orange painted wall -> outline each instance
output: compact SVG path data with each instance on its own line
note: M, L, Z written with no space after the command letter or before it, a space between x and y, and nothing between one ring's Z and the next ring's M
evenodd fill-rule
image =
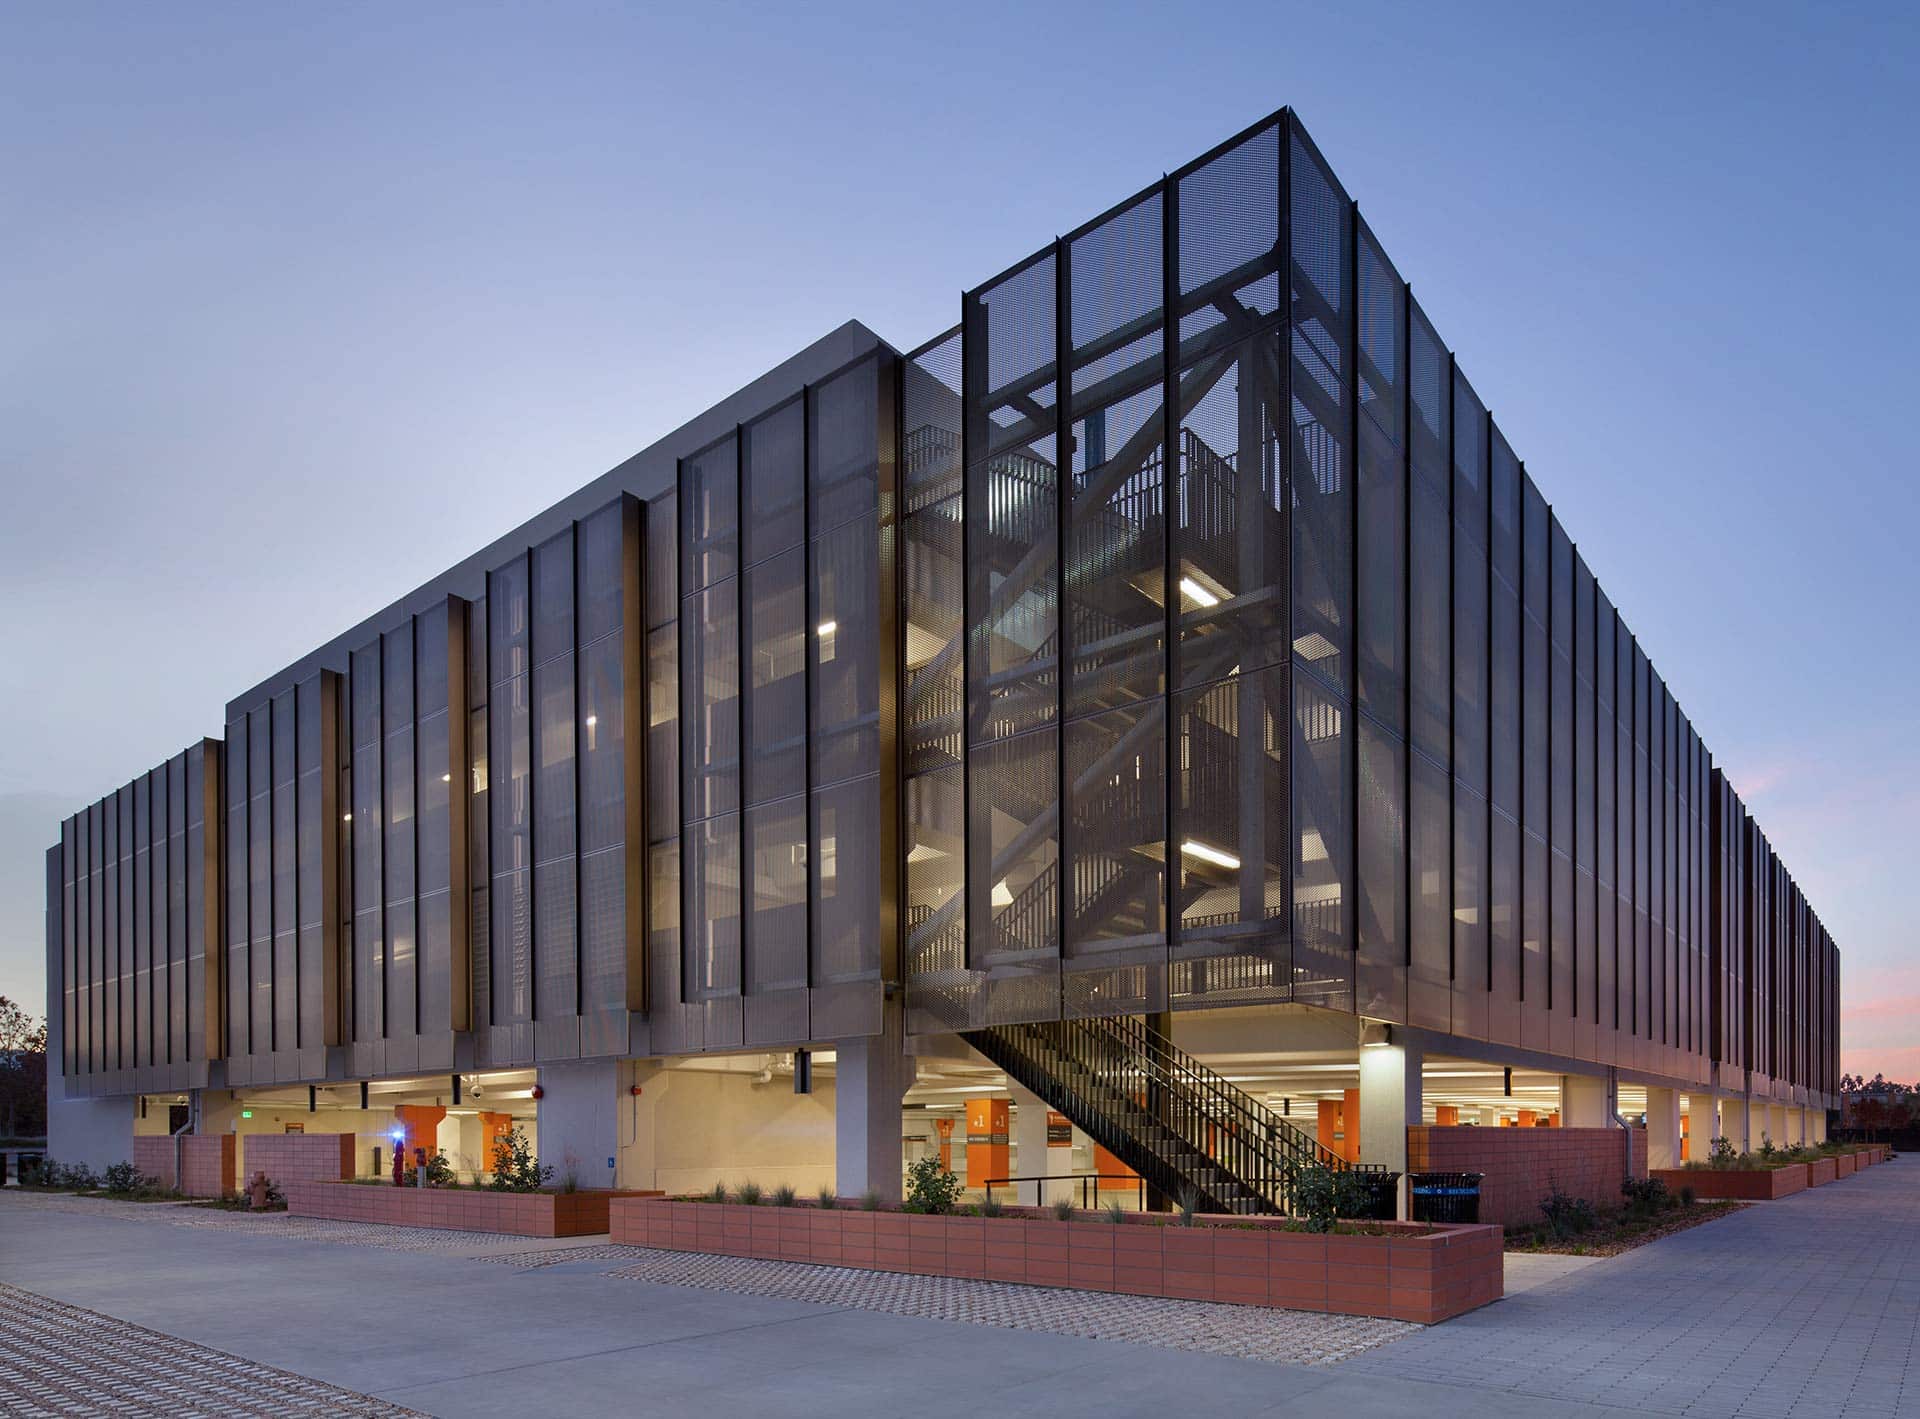
M1137 1174L1102 1146L1095 1144L1093 1150L1094 1169L1100 1180L1096 1184L1096 1190L1104 1192L1133 1192L1137 1190Z
M971 1188L984 1187L987 1178L1007 1178L1010 1174L1010 1104L1008 1100L974 1099L967 1103L966 1185Z

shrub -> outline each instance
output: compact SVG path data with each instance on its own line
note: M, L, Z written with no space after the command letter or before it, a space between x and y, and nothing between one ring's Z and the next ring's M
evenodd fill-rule
M1199 1206L1200 1196L1199 1189L1193 1183L1186 1183L1180 1188L1177 1200L1179 1216L1179 1225L1187 1227L1195 1226L1195 1215Z
M763 1195L762 1187L758 1182L748 1181L742 1183L736 1191L734 1200L742 1205L756 1206L761 1203Z
M795 1206L797 1202L797 1190L789 1184L783 1184L775 1188L771 1196L772 1205L783 1208L789 1208Z
M1734 1166L1737 1153L1729 1139L1717 1135L1711 1142L1707 1161L1710 1167L1719 1168L1730 1168Z
M1670 1196L1664 1181L1656 1177L1641 1179L1627 1177L1621 1183L1621 1194L1631 1214L1644 1217L1655 1215L1670 1205Z
M1365 1211L1371 1199L1366 1185L1355 1171L1344 1168L1332 1168L1316 1164L1298 1168L1293 1174L1291 1191L1294 1214L1302 1219L1308 1232L1331 1233L1338 1218L1359 1216Z
M101 1184L107 1192L118 1195L125 1195L152 1188L153 1182L145 1177L129 1162L122 1161L109 1166L105 1171Z
M861 1200L862 1210L871 1212L881 1210L884 1206L884 1198L878 1190L870 1188L863 1193Z
M1127 1217L1127 1212L1121 1203L1115 1201L1109 1203L1104 1210L1104 1214L1107 1221L1112 1224L1123 1224Z
M706 1195L707 1200L716 1203L727 1203L729 1195L728 1190L724 1181L717 1181L711 1188Z
M539 1191L554 1174L551 1166L538 1163L523 1130L516 1127L508 1134L498 1139L495 1145L491 1186L493 1190L526 1193Z
M443 1150L437 1149L426 1161L426 1186L437 1188L457 1185L457 1179L453 1165ZM418 1168L408 1168L405 1173L407 1186L419 1186Z
M822 1184L818 1191L817 1198L818 1206L824 1210L831 1210L837 1208L838 1202L834 1187L830 1184Z
M43 1186L79 1191L91 1191L101 1187L100 1179L89 1166L83 1163L61 1164L48 1160L45 1166Z
M1694 1188L1690 1185L1683 1185L1678 1192L1679 1205L1683 1208L1692 1208L1696 1202L1696 1194Z
M980 1216L991 1218L1001 1217L1006 1209L1000 1199L989 1193L980 1204L978 1210Z
M1591 1230L1598 1220L1592 1204L1586 1200L1564 1192L1555 1180L1550 1179L1548 1196L1541 1201L1540 1207L1552 1237L1557 1240L1564 1240Z
M1055 1219L1063 1222L1073 1220L1076 1209L1071 1199L1062 1198L1055 1201L1052 1205L1052 1212Z
M917 1213L942 1214L951 1212L962 1191L962 1185L958 1177L942 1163L937 1154L928 1154L909 1166L906 1210Z

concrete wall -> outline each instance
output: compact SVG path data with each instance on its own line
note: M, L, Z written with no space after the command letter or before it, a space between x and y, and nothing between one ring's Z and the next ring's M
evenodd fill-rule
M716 1183L758 1182L768 1189L787 1183L806 1194L835 1183L835 1089L831 1080L816 1080L813 1094L795 1095L785 1077L759 1086L747 1075L641 1065L631 1076L643 1091L637 1096L621 1089L619 1186L679 1193L707 1190Z
M61 1163L84 1163L98 1172L115 1163L132 1160L136 1103L134 1096L66 1099L59 1075L50 1073L48 1085L48 1155ZM57 1063L58 1055L50 1052L50 1062Z
M1540 1202L1555 1187L1604 1209L1621 1205L1620 1186L1628 1170L1627 1146L1631 1141L1633 1176L1647 1177L1646 1135L1641 1128L1447 1127L1423 1125L1407 1129L1409 1171L1470 1171L1483 1173L1479 1221L1513 1227L1541 1222Z

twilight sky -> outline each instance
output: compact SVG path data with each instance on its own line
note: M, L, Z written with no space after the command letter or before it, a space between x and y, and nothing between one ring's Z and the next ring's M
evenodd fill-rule
M224 700L423 581L852 316L906 349L957 320L958 293L1285 102L1294 105L1684 707L1842 946L1846 1068L1920 1079L1920 942L1904 900L1920 845L1919 499L1913 462L1916 228L1920 228L1920 11L1909 5L964 5L515 5L66 4L12 9L0 53L0 993L41 1002L43 858L61 817L220 726Z

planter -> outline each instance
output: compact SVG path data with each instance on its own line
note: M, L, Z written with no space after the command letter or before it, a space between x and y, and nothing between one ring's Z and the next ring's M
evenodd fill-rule
M610 1203L611 1240L628 1245L863 1269L1390 1318L1431 1324L1474 1309L1503 1295L1502 1230L1489 1225L1419 1227L1381 1222L1379 1236L1303 1234L1274 1223L1224 1217L1190 1228L1139 1219L1117 1224L1087 1216L1065 1223L1046 1216L930 1216L839 1208L754 1206L622 1196Z
M1774 1200L1803 1191L1809 1186L1809 1164L1797 1163L1771 1169L1736 1170L1690 1169L1654 1169L1651 1175L1665 1182L1669 1190L1676 1193L1682 1187L1690 1187L1698 1199L1759 1201Z
M503 1233L544 1238L596 1235L609 1231L609 1203L616 1198L660 1195L585 1189L570 1193L511 1193L480 1189L408 1188L340 1182L294 1182L285 1186L289 1214L327 1219L463 1231Z
M1850 1152L1842 1152L1834 1155L1833 1160L1835 1166L1837 1178L1844 1178L1850 1176L1857 1170L1858 1164L1856 1155Z
M1805 1165L1808 1171L1808 1187L1818 1186L1834 1181L1837 1176L1837 1160L1833 1157L1824 1157L1810 1162Z

